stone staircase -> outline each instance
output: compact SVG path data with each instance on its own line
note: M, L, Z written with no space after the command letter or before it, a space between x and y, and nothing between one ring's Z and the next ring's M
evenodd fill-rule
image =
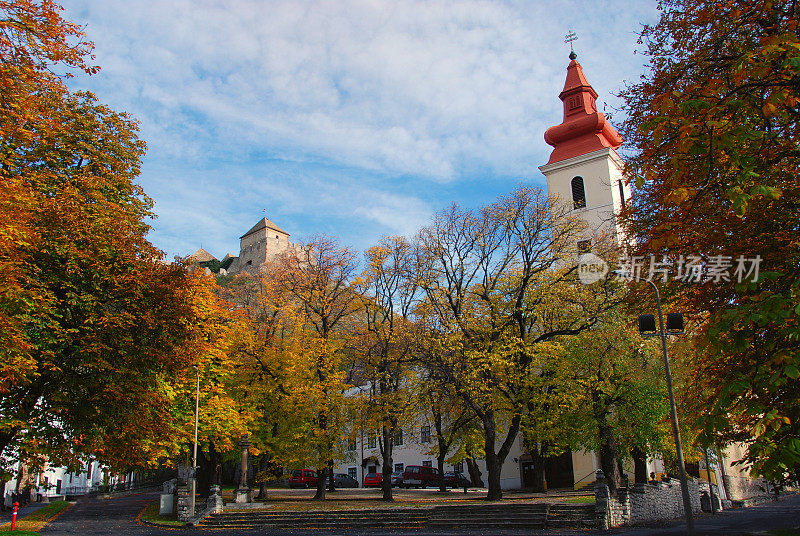
M260 510L231 510L209 515L197 525L202 528L223 528L234 529L257 528L309 529L382 527L387 528L424 528L427 523L432 510L420 508L387 508L385 509L329 511L307 511L279 512Z
M547 528L596 528L595 511L595 503L590 504L551 504L548 512L547 523Z
M504 528L513 529L543 529L547 527L547 514L549 505L545 503L510 504L482 505L439 506L434 509L426 528L459 528L482 529Z
M237 529L272 528L290 529L367 528L377 527L403 529L510 529L579 528L594 527L594 505L531 503L505 503L501 504L436 506L432 508L388 508L364 510L324 511L308 511L230 510L208 516L199 523L200 528Z

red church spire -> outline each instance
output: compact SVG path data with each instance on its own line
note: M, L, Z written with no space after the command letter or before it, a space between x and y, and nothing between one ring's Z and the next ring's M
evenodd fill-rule
M567 68L567 74L564 89L558 97L563 101L564 113L563 123L549 128L545 134L545 141L554 147L548 162L550 164L595 151L606 147L615 149L621 146L623 139L605 118L604 114L597 111L596 102L597 94L586 79L581 66L576 60L576 56L573 51L570 55L571 62Z

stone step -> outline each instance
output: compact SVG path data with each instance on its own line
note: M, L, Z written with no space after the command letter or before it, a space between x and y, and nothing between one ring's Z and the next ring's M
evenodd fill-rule
M427 526L427 521L409 521L405 520L381 521L372 520L354 521L332 521L306 522L259 523L224 523L216 524L202 523L198 526L202 528L225 529L273 528L293 528L312 529L335 528L363 528L378 527L401 528L422 528Z
M382 527L389 528L463 528L492 529L594 528L594 504L564 504L526 503L522 504L477 505L453 505L422 508L386 508L375 510L317 511L289 511L279 512L267 510L251 511L238 511L234 510L213 514L201 522L199 526L213 529L279 528L284 529L298 528L307 529L356 528Z
M358 517L354 516L340 517L331 516L327 517L304 518L298 517L262 518L256 517L226 518L216 518L210 517L203 520L203 524L220 524L243 523L265 524L284 523L299 523L336 522L356 522L367 521L376 523L390 521L427 522L428 516L400 516L384 517L364 516Z
M467 513L458 516L435 514L430 516L431 519L461 519L466 520L479 519L516 519L539 518L543 519L547 517L546 512L532 512L528 513L499 513L493 514Z
M489 521L485 522L477 521L471 522L467 525L456 520L447 521L443 520L431 520L425 527L435 529L452 528L487 529L545 529L547 524L543 521L538 522L514 521Z

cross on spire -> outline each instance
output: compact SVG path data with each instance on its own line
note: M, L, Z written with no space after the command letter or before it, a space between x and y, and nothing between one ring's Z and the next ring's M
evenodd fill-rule
M569 56L572 60L576 59L577 55L575 54L573 46L573 42L578 39L578 37L575 32L570 29L568 34L565 35L564 42L570 45L571 52Z

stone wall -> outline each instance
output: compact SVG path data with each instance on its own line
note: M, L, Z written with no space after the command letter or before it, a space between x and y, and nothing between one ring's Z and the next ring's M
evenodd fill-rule
M639 484L630 489L620 488L616 496L611 496L602 471L598 470L595 488L595 506L598 525L601 530L627 525L654 522L680 518L684 516L683 501L680 483L676 481ZM701 509L700 493L697 481L690 479L688 483L690 500L693 512L698 514Z
M178 519L182 521L188 521L194 514L191 510L191 498L188 486L184 484L178 484L176 491L177 496L176 505L176 511Z
M677 481L673 480L667 483L661 482L650 483L635 486L628 493L630 501L630 524L636 524L664 520L680 518L684 516L684 511L681 484ZM688 483L690 501L694 513L699 513L701 509L700 493L697 481L690 477Z

